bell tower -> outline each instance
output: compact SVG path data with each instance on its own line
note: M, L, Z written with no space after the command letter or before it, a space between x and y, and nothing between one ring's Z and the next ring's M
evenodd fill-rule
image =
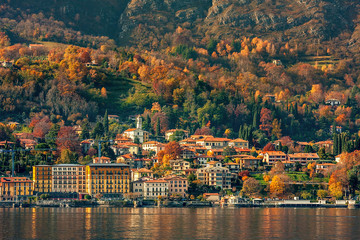
M136 128L138 129L142 129L142 119L140 115L137 117L137 123Z

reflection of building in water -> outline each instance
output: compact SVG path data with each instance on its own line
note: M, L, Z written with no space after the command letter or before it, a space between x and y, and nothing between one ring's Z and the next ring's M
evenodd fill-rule
M93 239L92 238L91 232L92 228L91 220L92 218L92 208L86 208L85 211L85 222L84 220L85 226L85 234L84 238L87 240Z
M34 208L30 209L32 210L31 223L31 235L32 239L36 239L38 238L37 233L38 228L37 223L38 220L37 215L37 211L40 209Z

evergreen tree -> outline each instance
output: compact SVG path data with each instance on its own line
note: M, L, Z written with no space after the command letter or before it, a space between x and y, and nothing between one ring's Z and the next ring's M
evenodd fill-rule
M88 121L86 120L84 121L83 122L81 126L82 130L82 131L80 135L80 139L88 139L90 138L90 134L89 132L90 126Z
M92 138L101 138L104 134L104 128L102 123L101 122L97 122L93 130L91 136L92 134Z
M106 109L103 121L104 133L107 135L109 131L109 126L108 113Z
M335 155L335 156L339 154L338 143L338 138L337 134L334 134L333 137L333 155Z
M253 128L257 129L258 127L258 122L259 116L258 118L258 113L257 109L255 109L253 117Z
M160 122L160 118L157 118L156 129L155 135L158 136L160 136L161 130Z
M144 120L143 125L143 129L146 131L150 131L151 129L151 119L149 114L147 114Z

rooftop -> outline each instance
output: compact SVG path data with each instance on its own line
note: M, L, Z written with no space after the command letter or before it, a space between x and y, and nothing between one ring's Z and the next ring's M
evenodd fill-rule
M86 166L97 167L129 167L129 165L128 164L116 163L91 163Z

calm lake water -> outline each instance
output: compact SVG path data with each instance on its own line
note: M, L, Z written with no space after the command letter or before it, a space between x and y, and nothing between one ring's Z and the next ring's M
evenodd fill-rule
M0 209L0 239L161 239L284 239L360 239L360 210L336 209L308 209L276 208L244 208L238 209L223 208L141 208L135 209L123 208L32 208L18 209Z

